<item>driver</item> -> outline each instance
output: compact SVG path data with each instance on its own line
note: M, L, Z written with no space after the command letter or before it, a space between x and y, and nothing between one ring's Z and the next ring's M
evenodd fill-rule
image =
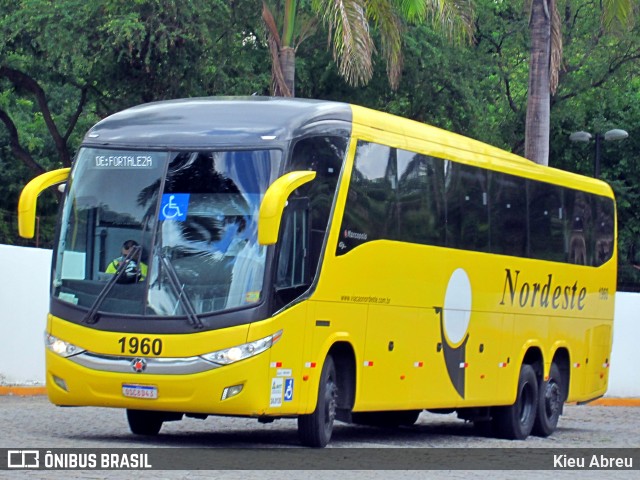
M140 260L141 252L142 250L135 240L128 240L123 243L121 253L123 254L110 262L105 271L107 273L115 274L121 263L125 261L127 257L130 256L125 267L125 271L122 275L122 279L128 283L133 283L146 279L148 266ZM135 247L138 247L138 251L131 256L130 255L132 251Z

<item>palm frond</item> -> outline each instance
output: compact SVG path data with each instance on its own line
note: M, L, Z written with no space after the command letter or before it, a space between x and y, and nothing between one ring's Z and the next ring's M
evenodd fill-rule
M398 0L402 9L403 16L408 19L414 21L428 21L434 28L442 33L451 40L457 42L473 41L474 23L474 0Z
M389 82L393 90L398 88L403 65L402 45L403 43L402 38L403 24L398 14L399 13L392 3L387 0L368 0L367 7L367 11L368 19L375 24L380 33L381 50L385 60Z
M372 57L375 51L375 47L370 35L365 6L365 0L314 0L313 5L314 9L333 33L332 43L333 47L333 57L338 66L339 74L345 78L347 82L355 86L366 84L371 78L373 74L373 68Z
M634 6L637 8L637 0L602 0L603 14L602 21L603 25L606 30L615 32L629 28L633 25L634 19Z

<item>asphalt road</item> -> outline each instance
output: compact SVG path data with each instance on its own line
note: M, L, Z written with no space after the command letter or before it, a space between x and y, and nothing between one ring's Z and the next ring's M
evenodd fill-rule
M0 417L3 433L0 437L0 448L10 449L31 448L49 449L70 448L111 448L128 449L148 447L183 448L231 448L238 449L293 448L304 454L299 447L295 420L279 420L269 424L261 424L253 419L210 417L205 420L189 419L165 423L158 437L139 437L130 433L123 410L92 408L63 408L52 406L44 396L28 397L0 396ZM479 448L494 449L501 456L505 449L539 448L556 450L563 454L565 449L586 448L627 448L640 449L640 407L568 406L555 433L549 438L530 437L525 441L511 441L483 437L475 434L471 425L457 419L455 414L445 415L423 413L414 426L397 429L382 429L337 423L329 449L352 449L369 448L373 456L387 449L455 448L460 449ZM640 478L640 473L636 466L634 471L609 470L605 471L533 471L519 472L511 470L491 471L454 470L450 471L356 470L291 471L273 470L180 471L170 470L144 472L145 477L174 479L223 478L262 479L300 478L318 480L322 479L465 478L593 478ZM132 478L135 472L97 471L60 471L0 471L1 478L15 478L19 475L31 478L92 478Z

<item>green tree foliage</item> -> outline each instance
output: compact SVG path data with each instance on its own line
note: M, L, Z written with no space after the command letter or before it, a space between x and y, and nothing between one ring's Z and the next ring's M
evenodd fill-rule
M257 40L260 35L249 27L258 23L248 0L227 1L223 0L149 0L88 2L84 0L26 0L16 1L0 0L0 33L5 40L0 46L0 138L2 146L0 163L14 181L23 185L32 177L45 171L70 165L76 148L87 129L101 118L125 107L154 100L199 95L267 93L269 82L267 46ZM3 188L2 197L8 197L3 204L4 217L15 220L18 196L12 190ZM47 195L41 202L43 212L55 211L55 195ZM14 235L0 234L0 241L15 242ZM50 245L52 239L48 236L41 244ZM5 221L0 232L13 231L6 227ZM50 226L54 221L50 218L44 223Z

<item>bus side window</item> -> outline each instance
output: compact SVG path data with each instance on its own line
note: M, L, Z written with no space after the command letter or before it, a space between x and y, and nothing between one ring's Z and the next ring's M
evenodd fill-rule
M397 153L398 186L397 193L398 240L420 244L445 246L444 179L444 162L439 159L399 149Z
M593 260L592 250L593 252L593 218L591 206L591 197L583 192L571 190L566 190L567 208L569 215L565 225L568 242L568 263L583 265L591 265Z
M523 178L501 173L491 172L490 177L490 248L493 253L517 256L524 256L526 252L527 240L527 220L525 182Z
M304 137L295 143L287 171L300 171L307 170L316 172L316 178L295 191L292 197L308 197L310 222L309 233L309 276L312 280L317 270L322 247L325 237L338 180L347 148L347 138L335 135Z
M604 197L596 198L596 214L595 239L595 266L601 265L612 258L614 246L614 229L615 218L614 220L615 208L613 202L609 199Z
M367 242L380 239L398 238L398 223L396 195L397 184L396 161L396 150L388 146L360 140L357 148L355 161L349 187L346 204L341 226L341 233L336 253L342 255Z
M528 192L529 229L529 257L560 262L565 262L567 257L564 234L564 225L566 213L563 203L563 192L561 187L546 183L527 180Z
M284 212L282 230L276 274L276 290L289 289L306 286L310 283L309 276L308 254L309 206L307 198L290 200Z
M478 168L452 162L445 162L446 206L446 245L451 248L457 248L478 251L489 251L489 220L487 172Z

